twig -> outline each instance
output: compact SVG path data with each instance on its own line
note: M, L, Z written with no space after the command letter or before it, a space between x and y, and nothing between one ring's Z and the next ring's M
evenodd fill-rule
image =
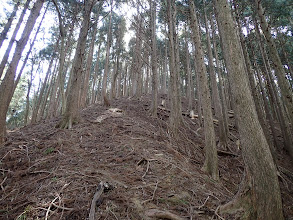
M217 213L219 208L221 207L219 205L215 211L215 214L219 219L224 220L226 220L222 217Z
M203 208L206 204L208 200L210 197L208 196L202 205L195 207L198 209L199 209Z
M153 192L152 198L144 201L141 203L143 204L150 201L153 201L155 196L156 190L157 190L159 181L158 180L155 186L155 188Z
M4 191L4 189L3 185L7 178L7 176L6 176L3 181L2 181L0 185L2 190Z
M145 172L143 176L142 175L142 179L145 177L149 169L150 163L148 159L147 161L147 167Z
M109 209L110 213L112 213L114 215L115 219L119 220L115 214L111 209Z
M48 208L46 213L45 220L48 220L48 216L51 208L53 204L58 198L59 197L57 197L53 199L53 202L52 200Z
M60 206L54 203L51 204L57 208L64 210L70 211L75 210L73 208L69 208Z
M104 183L101 181L97 188L97 189L96 193L95 193L91 203L90 213L89 216L89 220L95 220L95 210L96 202L98 201L104 190Z

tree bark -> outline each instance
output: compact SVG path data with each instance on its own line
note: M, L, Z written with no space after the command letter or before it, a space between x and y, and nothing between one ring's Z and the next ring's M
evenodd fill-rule
M91 43L90 44L87 59L85 71L83 80L80 92L80 107L83 108L86 106L86 102L89 86L90 72L92 64L94 49L97 32L97 28L98 22L97 23L95 26L93 26ZM96 15L96 19L98 19L99 15Z
M15 49L15 52L6 72L5 76L0 86L0 144L4 142L6 134L6 116L11 99L14 87L14 81L18 64L28 40L31 32L34 26L44 2L44 0L37 0L29 16L23 32L21 37Z
M193 1L189 1L190 3L191 25L190 23L193 34L193 40L195 45L196 51L196 55L195 55L198 72L200 86L202 101L203 112L204 122L205 146L205 161L202 169L210 175L211 175L213 179L218 180L219 178L217 153L215 135L212 110L211 105L211 100L210 93L208 85L207 73L206 68L204 61L204 55L201 43L201 35L200 31L194 3Z
M211 84L212 96L215 110L215 114L219 121L219 144L226 149L227 145L228 137L227 131L225 128L222 107L219 94L217 81L216 79L216 75L213 62L213 57L211 45L210 35L208 25L208 21L206 13L206 7L204 10L204 16L206 32L207 43L208 57L208 63L210 76Z
M265 50L265 46L261 38L260 31L258 27L256 19L254 19L254 24L256 36L258 44L262 57L265 69L265 74L267 82L268 82L267 85L270 96L272 100L273 105L276 109L277 114L283 136L285 149L289 152L289 153L292 159L293 157L293 135L291 131L291 127L286 114L284 106L282 103L277 87L274 81L274 78L272 72L271 66L270 66L268 58L267 53Z
M87 38L90 21L90 17L92 9L95 4L97 0L90 0L85 3L84 10L83 20L80 31L77 45L75 54L71 73L72 75L70 83L67 94L68 94L66 102L66 108L62 120L59 124L58 127L71 129L74 123L78 122L80 118L79 111L79 101L77 97L79 97L79 92L82 74L82 69L84 61L85 53L86 40Z
M216 71L218 75L219 83L220 98L221 100L222 111L225 133L228 137L229 132L228 123L228 112L226 96L224 90L224 86L222 73L222 69L220 68L220 64L219 62L217 46L216 41L216 37L214 23L212 16L210 14L210 19L212 31L213 47L215 59L216 67Z
M237 115L239 131L243 157L247 170L247 178L249 185L244 185L249 188L243 195L239 194L233 201L221 207L219 211L224 212L231 211L232 207L238 204L244 208L247 219L284 219L282 209L282 204L276 168L266 139L258 119L250 89L240 44L239 39L236 32L229 5L227 0L214 0L218 25L219 25L220 33L224 47L224 55L226 58L229 79L231 84L232 93L234 100L234 110Z
M15 18L16 13L20 4L20 1L16 1L18 2L14 5L14 8L8 19L8 20L3 29L3 30L0 35L0 50L1 48L3 43L7 36L8 32L10 28L14 18Z
M107 81L109 69L109 62L110 50L111 44L110 46L111 40L111 31L112 13L112 8L113 0L111 2L111 11L109 15L109 20L107 38L107 39L106 58L104 72L102 86L102 93L103 103L105 106L109 106L110 105L109 100L107 96Z
M53 63L55 57L53 55L52 57L48 67L45 78L40 90L38 98L35 99L37 100L35 106L35 107L33 111L31 120L31 124L33 124L37 122L37 118L39 111L40 106L42 101L45 90L47 86L47 82L50 74Z
M158 81L157 62L157 51L156 32L156 5L155 1L149 0L151 15L150 17L151 21L150 20L151 28L151 56L152 76L152 100L150 110L150 112L153 117L157 117L158 97L158 88L159 84Z
M2 77L3 73L5 67L10 54L10 52L12 48L16 38L16 36L21 25L27 9L29 9L28 8L30 1L31 0L27 0L25 4L21 14L15 27L11 38L9 42L8 46L2 59L0 66L0 78Z
M183 123L183 120L181 112L182 112L181 108L180 91L179 76L178 67L179 63L177 63L177 51L176 40L177 36L175 28L176 9L175 2L174 0L170 0L172 1L167 1L168 30L168 34L170 49L169 55L170 69L170 83L169 87L171 107L170 119L169 123L171 132L172 132L175 137L178 135L178 130Z
M92 90L91 100L91 104L94 104L96 99L96 95L95 97L96 92L95 88L96 84L96 82L99 70L99 60L101 49L100 50L101 46L101 43L99 43L99 47L98 48L96 61L94 69L93 77Z
M280 88L282 100L284 103L288 111L288 117L290 121L291 125L293 125L293 91L286 77L286 74L278 53L274 40L270 32L270 28L266 20L264 10L261 4L261 0L255 0L255 4L258 16L259 16L260 20L260 24L264 35L267 41L267 43L270 53L271 59L273 63L276 75L278 80L278 84Z

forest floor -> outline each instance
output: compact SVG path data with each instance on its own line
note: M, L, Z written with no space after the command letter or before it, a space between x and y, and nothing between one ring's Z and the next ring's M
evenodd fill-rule
M90 106L81 112L82 118L80 123L74 125L72 129L67 130L55 128L56 124L60 121L60 117L45 121L9 132L8 139L4 146L0 146L0 219L87 219L89 215L93 198L97 190L102 193L95 208L95 219L130 219L134 220L147 219L154 219L154 215L167 219L238 219L242 213L237 213L233 215L219 215L217 207L232 200L238 189L244 172L244 167L237 141L238 135L234 128L230 130L229 147L229 152L219 152L219 160L220 182L214 181L201 170L204 160L204 136L197 119L192 119L185 115L185 127L181 129L177 138L171 137L168 131L168 118L169 112L163 109L158 109L158 118L151 118L148 112L151 97L145 97L140 100L122 98L112 102L111 108L117 108L121 110L117 112L98 104ZM283 203L283 208L286 219L293 219L293 168L287 155L283 152L278 155L278 165L281 169L279 181L281 188ZM99 183L106 187L104 191L99 190ZM186 112L186 100L183 105Z

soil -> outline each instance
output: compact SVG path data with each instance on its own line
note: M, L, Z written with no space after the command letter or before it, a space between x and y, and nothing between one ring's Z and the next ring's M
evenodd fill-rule
M103 182L106 187L96 205L95 219L133 219L155 219L147 216L153 209L164 210L184 219L238 219L242 213L237 213L233 215L221 215L216 211L219 206L232 200L236 193L243 176L244 166L241 156L241 150L237 144L238 135L235 129L230 129L229 149L220 149L219 160L220 182L213 181L210 176L201 171L204 160L204 140L203 129L199 127L198 119L192 119L185 115L185 126L180 129L179 135L175 138L170 135L168 128L168 106L158 109L158 118L151 117L148 111L150 104L150 96L144 96L140 100L123 98L112 101L111 107L105 107L99 104L92 105L81 111L81 121L70 129L59 129L55 127L62 117L55 118L9 132L7 141L0 149L0 219L88 219L92 200L99 184ZM293 219L293 172L292 163L286 153L282 149L277 157L280 170L280 184L283 201L283 208L286 219ZM109 108L119 108L120 112L110 112ZM183 110L187 112L186 100L183 100ZM235 123L231 117L229 124ZM280 136L280 146L282 140Z

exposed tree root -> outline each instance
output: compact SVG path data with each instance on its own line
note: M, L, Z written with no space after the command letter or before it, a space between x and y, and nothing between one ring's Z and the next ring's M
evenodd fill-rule
M231 201L224 205L219 207L219 213L222 214L226 214L224 213L230 214L234 214L238 212L241 212L241 219L256 219L256 218L253 206L251 199L251 190L250 181L247 176L245 173L241 184L239 190L235 196Z
M104 183L102 182L101 181L99 185L98 185L96 193L95 193L91 203L90 213L89 216L89 220L94 220L95 218L95 210L96 204L100 198L100 197L102 194L104 190Z
M65 117L54 127L64 129L71 129L75 123L76 124L77 124L79 120L77 119L73 119L72 117L68 116L69 117Z

